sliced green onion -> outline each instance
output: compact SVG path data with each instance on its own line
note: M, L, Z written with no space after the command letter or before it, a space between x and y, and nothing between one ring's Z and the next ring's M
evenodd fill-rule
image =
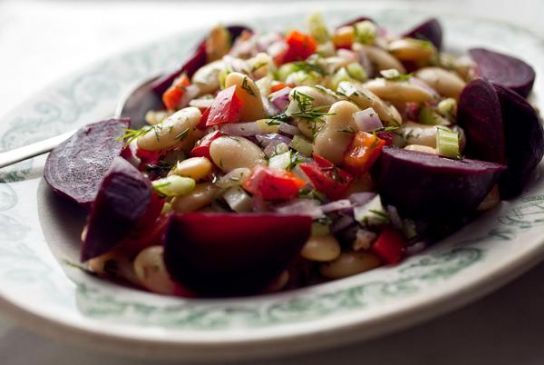
M456 159L460 159L459 139L459 135L457 132L445 127L437 127L437 146L438 154L441 156Z
M366 21L359 22L354 25L355 41L364 44L373 44L375 40L377 31L375 24L371 21L365 20Z
M175 175L171 175L164 178L159 179L152 182L153 189L158 193L163 196L170 197L185 195L191 192L195 187L195 180L191 178Z
M365 70L359 63L355 62L349 64L345 67L349 75L354 79L362 82L367 80L368 78L367 74Z
M309 157L312 155L313 151L313 147L312 143L303 137L299 135L295 135L292 140L290 144L290 146L301 154L305 156Z
M326 24L321 14L317 12L310 15L307 20L309 30L311 35L316 39L318 43L323 43L327 42L330 38L330 34Z
M273 156L269 159L269 167L275 169L280 169L284 170L288 169L291 164L292 160L291 159L291 151L288 151L283 153L277 154Z

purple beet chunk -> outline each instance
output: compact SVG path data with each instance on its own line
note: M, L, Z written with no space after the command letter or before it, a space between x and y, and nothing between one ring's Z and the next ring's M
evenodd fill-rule
M152 85L152 90L158 95L162 95L179 75L182 73L186 73L190 77L200 68L207 63L206 46L206 39L199 42L192 55L180 68L169 74L163 76L156 80ZM226 26L230 34L233 43L240 35L245 30L252 32L251 28L241 25Z
M290 216L270 214L221 214L191 213L175 215L170 218L166 233L164 258L167 269L173 279L201 295L214 297L221 296L248 295L255 294L261 291L289 265L292 260L296 258L311 232L311 218L304 216Z
M443 33L441 25L437 18L432 18L425 21L411 29L403 34L403 37L407 37L430 41L438 50L442 50L443 37Z
M481 160L505 164L506 160L505 139L500 102L494 87L489 81L480 78L472 81L464 88L460 96L458 107L458 124L464 129L467 141L465 154L469 157Z
M532 173L544 155L544 133L541 120L535 110L523 97L509 89L498 85L494 85L500 102L502 113L502 117L506 139L506 145L505 145L508 168L501 178L499 187L501 195L505 200L519 195L531 177Z
M369 17L364 16L360 16L349 21L345 22L338 26L338 28L340 28L346 26L351 26L357 23L364 21L370 21L374 23L375 23L373 19Z
M534 69L527 63L517 58L497 52L482 48L474 48L469 50L469 54L477 65L477 70L478 75L489 80L493 83L513 90L522 96L527 97L532 90L536 75Z
M396 207L401 217L411 219L415 222L419 234L430 239L438 239L456 229L473 214L475 210L497 181L505 167L499 164L469 159L455 160L445 158L435 155L395 148L385 148L373 171L373 175L384 206L389 205Z
M150 181L132 165L120 157L116 157L102 182L89 216L88 225L81 252L81 261L83 262L103 254L109 251L140 226L152 203L152 189Z
M56 147L48 156L44 170L44 178L54 191L88 208L96 197L100 183L115 157L120 155L124 143L118 140L124 133L124 129L130 126L130 119L111 119L83 126L69 139Z

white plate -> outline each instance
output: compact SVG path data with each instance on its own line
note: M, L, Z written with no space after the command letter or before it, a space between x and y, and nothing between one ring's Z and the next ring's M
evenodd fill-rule
M486 294L532 266L544 256L544 245L541 232L544 224L544 184L537 183L521 197L488 214L448 239L395 267L385 267L360 275L305 289L262 297L226 300L184 300L158 296L122 287L87 276L65 262L74 260L78 251L76 215L59 206L59 199L52 199L40 183L44 158L39 158L2 170L0 188L0 308L37 331L64 339L132 355L206 360L276 355L328 347L352 341L365 339L408 326L437 315ZM47 137L110 115L119 96L136 82L178 64L204 32L194 30L109 59L64 80L31 99L0 122L0 148L8 149ZM535 66L539 76L544 74L544 47L542 41L525 30L502 23L434 14L440 17L446 32L446 45L455 50L476 46L485 46L518 55ZM406 29L430 14L374 7L360 10L331 8L324 13L332 25L360 14L369 15L392 30ZM299 24L306 14L293 11L287 16L270 16L256 20L251 25L260 30L280 29ZM534 102L544 109L543 86L537 79Z

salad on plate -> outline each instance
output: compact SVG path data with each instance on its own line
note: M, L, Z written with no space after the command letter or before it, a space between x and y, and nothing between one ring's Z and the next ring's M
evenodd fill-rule
M44 177L54 191L89 211L81 237L81 258L86 270L108 279L161 294L185 297L222 297L255 295L293 289L359 274L377 267L396 264L455 231L485 211L522 193L544 153L544 134L539 115L527 100L536 77L532 67L518 58L484 48L469 49L467 55L453 55L443 50L441 25L437 19L428 20L402 34L395 34L364 16L331 29L319 13L309 16L306 28L259 34L244 26L215 26L179 70L155 80L150 91L161 97L163 108L147 111L143 128L130 128L144 123L119 117L87 125L48 155Z

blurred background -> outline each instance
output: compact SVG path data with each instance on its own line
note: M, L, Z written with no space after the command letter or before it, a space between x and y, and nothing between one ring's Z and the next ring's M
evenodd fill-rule
M323 1L295 1L285 0L259 1L89 0L80 1L60 0L0 0L0 115L52 82L91 63L170 33L179 32L197 26L202 27L219 22L241 21L245 18L279 11L290 12L297 6L307 6L318 10ZM323 354L316 354L278 362L264 362L261 364L356 364L360 362L390 364L544 364L544 349L541 344L544 325L542 310L544 306L544 265L542 264L518 280L481 301L436 320L407 331L363 344L358 344ZM134 361L88 351L47 340L31 334L5 319L0 318L0 365L67 364L89 365L94 364L156 364L156 362ZM441 7L447 12L500 20L520 25L544 37L544 0L473 0L391 1L385 0L380 2L411 9ZM356 9L355 14L363 14L365 7L375 6L377 2L358 0L340 2Z

